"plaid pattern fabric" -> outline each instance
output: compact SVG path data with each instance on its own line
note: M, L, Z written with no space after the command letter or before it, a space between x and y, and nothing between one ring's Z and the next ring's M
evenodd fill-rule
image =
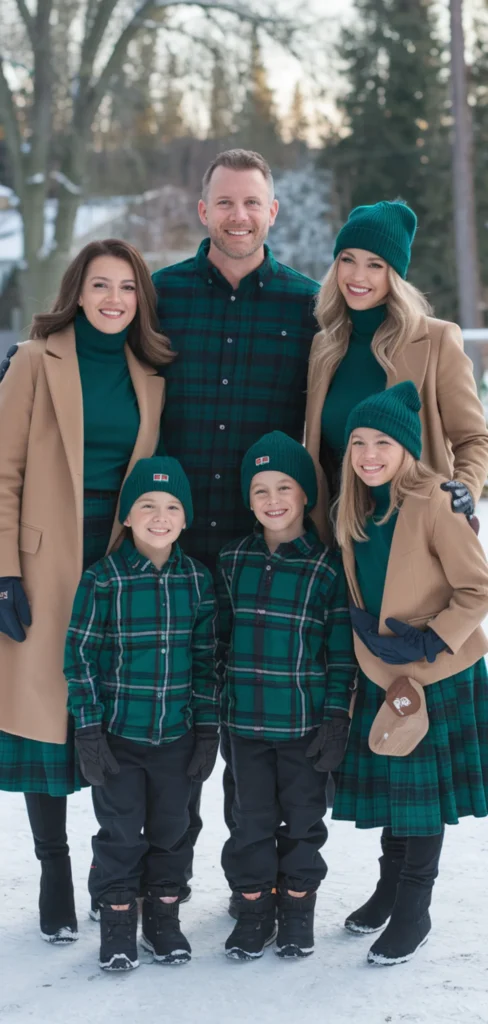
M203 241L195 257L157 272L152 278L158 295L158 312L162 329L166 332L179 356L171 366L162 368L167 386L162 425L162 443L167 454L178 457L189 476L196 513L194 523L184 538L184 550L212 566L223 544L252 530L253 516L243 507L240 489L240 465L244 453L263 434L278 428L301 442L303 436L308 354L317 325L313 315L314 298L319 286L315 282L277 262L266 245L264 264L241 281L236 291L207 258L209 239Z
M389 826L397 836L438 834L444 824L457 824L460 817L470 815L481 817L488 815L488 676L484 658L466 671L425 687L430 726L428 733L411 754L403 757L391 757L374 754L368 746L368 736L373 720L384 699L384 691L360 672L359 685L346 755L336 777L336 791L332 815L334 819L355 821L357 828Z
M68 684L68 707L78 728L103 722L110 732L138 742L156 745L169 742L183 735L195 723L218 723L218 701L215 666L216 638L216 605L211 575L206 568L183 554L176 543L167 563L159 570L135 548L131 541L125 539L120 549L98 562L83 574L76 595L65 647L65 673Z
M357 669L354 655L344 572L338 551L325 549L312 525L303 536L293 542L280 545L274 554L270 553L260 528L236 544L226 546L219 556L216 581L220 620L221 658L226 665L221 715L231 731L246 736L274 740L297 739L321 724L329 707L348 710Z
M11 791L47 793L52 796L65 796L88 784L81 775L75 755L73 737L73 724L70 718L67 744L63 745L38 742L9 734L0 731L0 789ZM84 569L101 558L105 552L109 541L117 504L118 493L103 491L98 492L86 491L84 497Z

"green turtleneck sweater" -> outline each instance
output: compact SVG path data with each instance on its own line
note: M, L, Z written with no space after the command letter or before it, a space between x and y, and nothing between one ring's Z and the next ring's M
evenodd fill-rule
M370 488L370 492L375 504L373 515L367 519L365 530L368 537L368 541L354 541L354 548L357 580L366 610L375 616L379 617L383 594L390 551L398 513L398 509L383 526L378 526L377 521L383 517L388 509L390 498L390 484L385 484L381 486Z
M376 359L371 350L371 344L374 334L386 317L387 308L385 304L370 309L358 311L349 308L349 316L352 322L352 328L348 348L333 377L324 404L322 414L322 438L331 455L336 469L341 465L344 452L344 434L347 418L353 407L364 399L377 392L384 390L387 378L385 372Z
M95 328L82 313L75 317L76 348L82 385L84 428L84 488L119 491L136 439L140 422L139 409L124 350L128 328L115 334L104 333Z

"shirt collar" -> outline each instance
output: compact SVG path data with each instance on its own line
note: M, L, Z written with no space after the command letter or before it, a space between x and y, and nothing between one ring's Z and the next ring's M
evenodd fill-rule
M210 246L210 238L205 238L200 244L195 257L195 269L206 282L212 285L216 283L230 291L233 290L231 285L215 266L211 262L208 258L208 254ZM267 243L264 243L264 251L265 257L261 265L240 281L240 286L255 282L259 286L264 287L265 283L274 275L278 273L279 265Z
M305 531L301 536L290 542L280 544L275 553L283 558L292 557L296 556L297 552L308 557L312 557L325 548L321 541L316 527L312 520L307 516L304 521ZM260 523L256 523L253 531L254 537L254 546L256 550L261 550L269 555L269 550L264 538L264 531L263 527Z
M129 537L125 537L120 548L120 552L129 564L133 570L137 570L142 574L152 572L162 576L170 567L172 569L180 567L182 562L182 554L181 549L178 543L173 544L171 553L169 558L159 571L149 558L147 558L138 551Z

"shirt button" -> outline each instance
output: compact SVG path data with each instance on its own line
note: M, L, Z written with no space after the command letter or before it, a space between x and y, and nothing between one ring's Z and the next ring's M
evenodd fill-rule
M212 284L212 280L210 277L208 280L209 285L210 284Z
M233 294L230 298L231 301L235 301L236 298Z
M220 430L222 431L226 429L224 424L220 424L219 427Z
M223 385L227 385L228 383L228 379L223 378L222 383Z
M211 521L210 525L212 526L210 527L216 527L217 524L216 521Z
M233 343L233 339L229 337L228 339L227 337L227 342L228 344L232 344Z
M215 474L215 479L218 480L221 478L220 474L218 473Z
M272 565L267 565L266 567L266 571L270 571L272 567L270 566Z
M159 580L159 584L162 585L163 585L164 581L161 577Z
M261 289L264 285L262 281L259 282L259 286Z
M287 336L287 331L283 330L281 333L282 336Z
M158 691L157 692L157 697L160 698L163 696L163 692L160 690Z
M161 653L164 654L166 653L166 648L162 647L164 648L161 648Z

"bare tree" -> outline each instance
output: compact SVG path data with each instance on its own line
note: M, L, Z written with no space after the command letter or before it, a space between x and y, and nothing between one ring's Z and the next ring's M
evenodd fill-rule
M130 45L141 30L165 31L167 18L179 7L208 12L214 19L227 15L262 26L286 44L292 32L291 22L266 15L260 1L229 0L89 0L76 4L69 0L37 0L35 8L24 0L4 0L2 14L14 11L23 29L23 60L18 59L17 33L15 45L10 54L7 42L0 53L0 108L11 165L14 188L19 200L24 232L24 264L21 275L21 289L25 322L39 309L45 307L47 298L69 258L76 216L84 192L94 120L104 97L115 89ZM57 191L52 238L46 240L45 203ZM64 72L70 81L59 82ZM60 116L63 123L62 133L58 132ZM59 96L65 97L60 111ZM57 61L60 46L63 60ZM188 32L191 36L191 22L189 18Z

